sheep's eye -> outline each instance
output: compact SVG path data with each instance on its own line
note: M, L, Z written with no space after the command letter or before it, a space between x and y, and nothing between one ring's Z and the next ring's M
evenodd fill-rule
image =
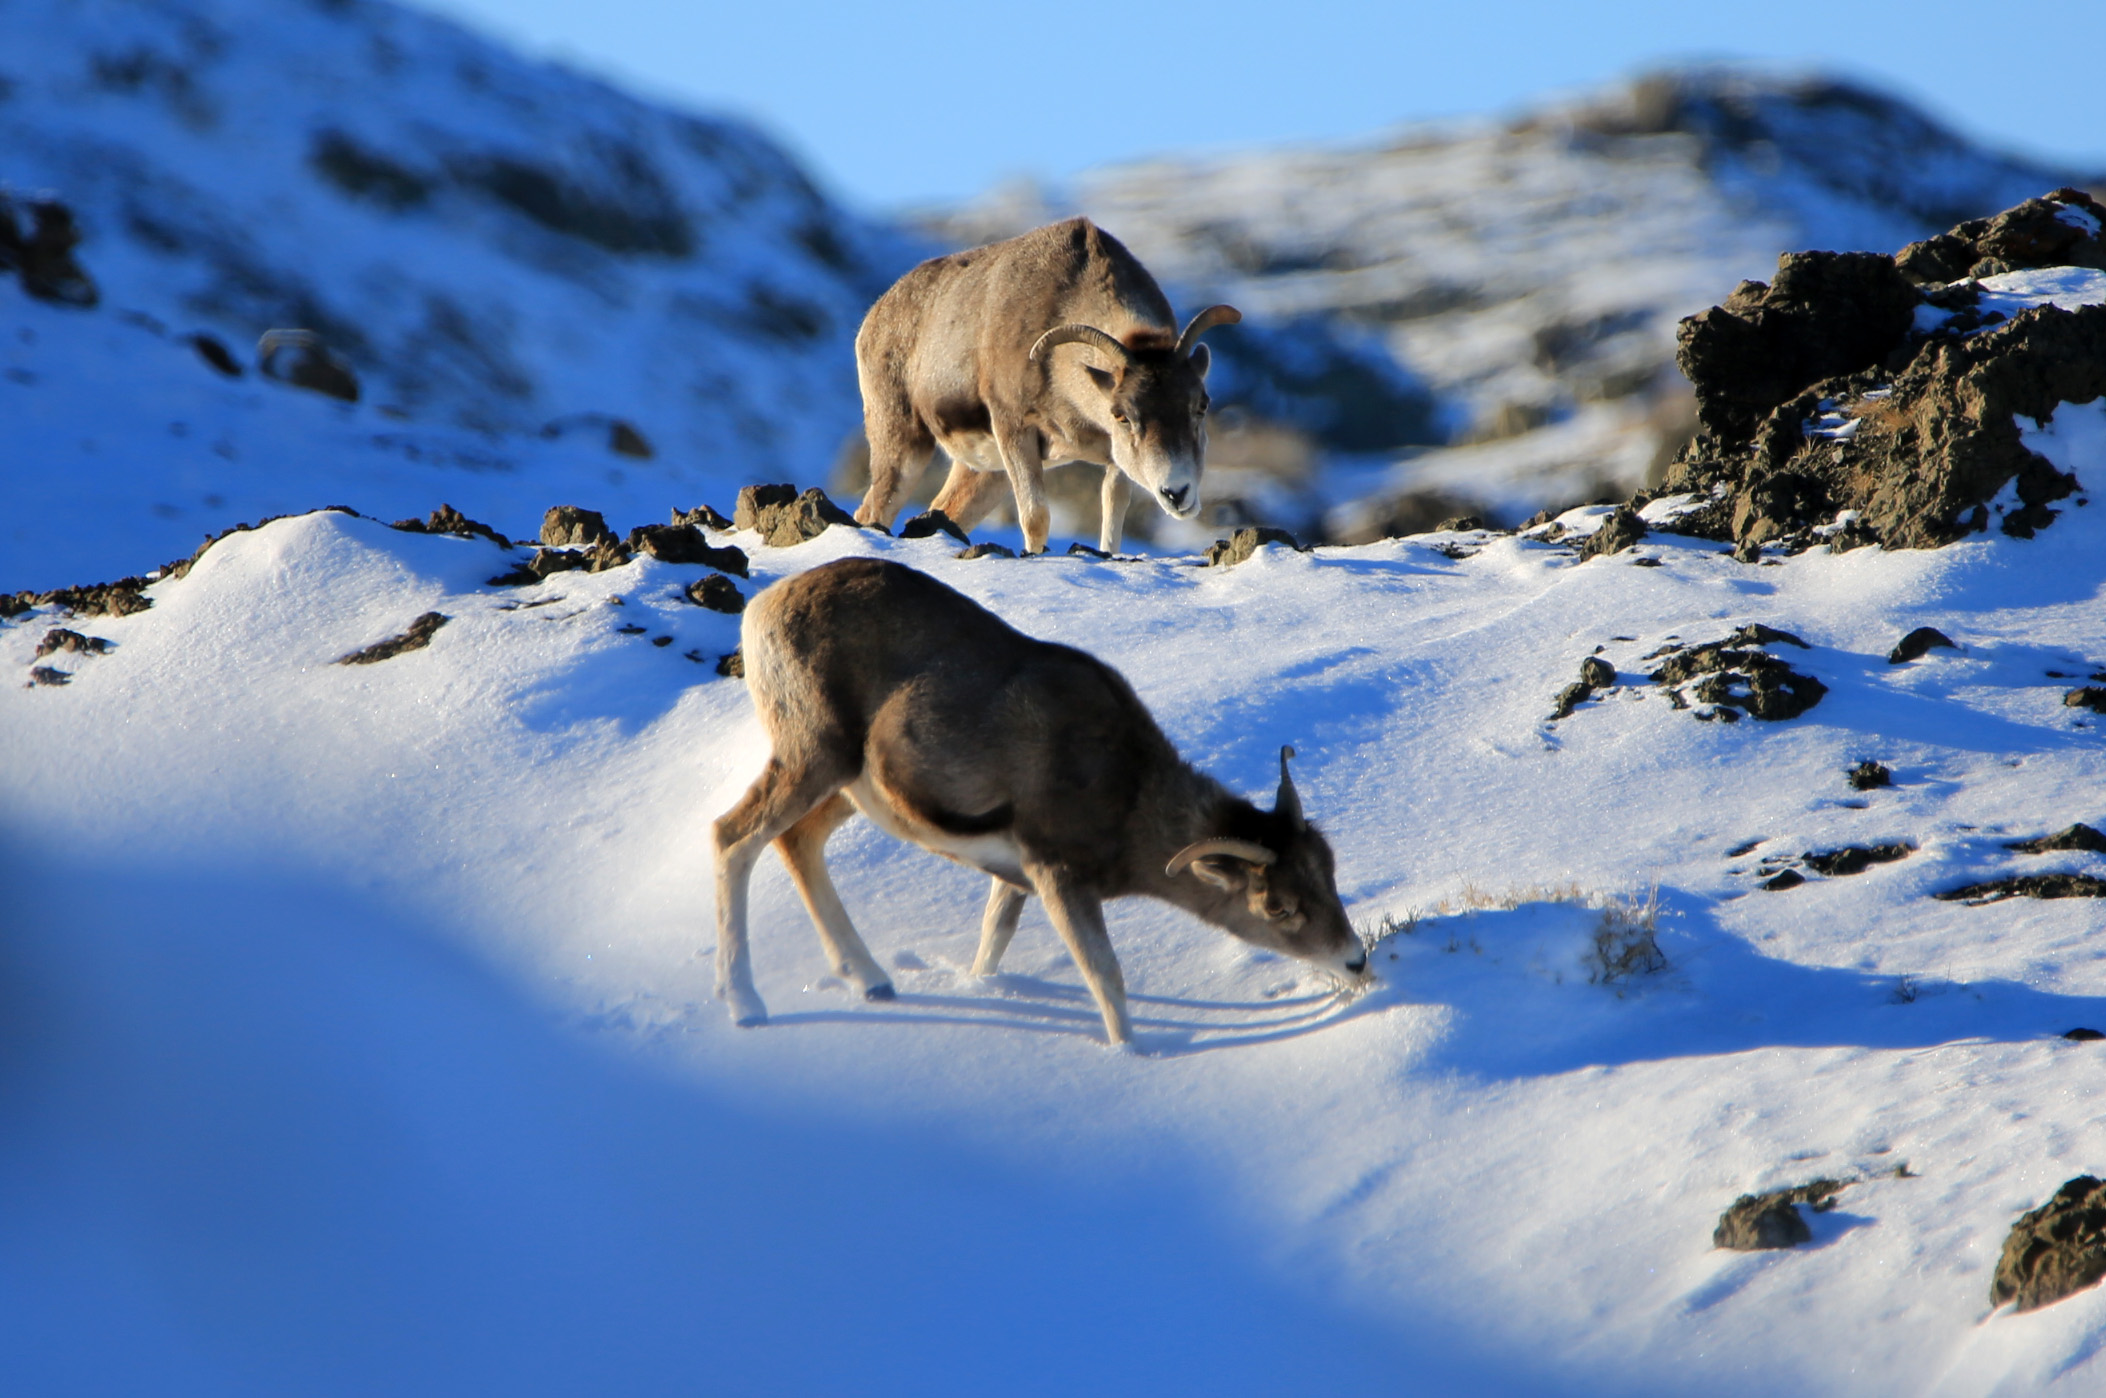
M1115 422L1123 425L1128 422L1128 417L1124 412L1114 409L1111 414Z
M1211 404L1208 398L1202 397L1197 406L1197 413L1203 415L1210 409Z

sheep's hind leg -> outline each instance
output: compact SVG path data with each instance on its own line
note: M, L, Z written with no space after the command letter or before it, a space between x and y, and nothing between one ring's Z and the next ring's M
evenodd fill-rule
M744 1028L766 1023L767 1011L753 982L748 931L748 904L751 871L763 847L791 828L842 787L843 778L817 763L794 768L773 757L741 800L714 824L718 934L716 996L727 1001L734 1021Z
M1027 893L1000 878L993 878L983 918L981 939L971 973L977 977L990 977L997 974L1000 962L1014 936Z
M810 914L833 970L851 983L866 1000L887 1001L895 998L894 987L854 928L831 881L824 857L824 846L832 831L853 813L851 802L837 792L777 838L775 843Z
M999 504L1006 481L1005 473L977 471L963 462L953 463L945 483L931 503L930 509L941 511L962 530L969 532Z

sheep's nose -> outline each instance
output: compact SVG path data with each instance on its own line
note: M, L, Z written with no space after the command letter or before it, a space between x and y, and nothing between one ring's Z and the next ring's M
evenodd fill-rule
M1173 511L1182 510L1191 490L1190 485L1183 485L1172 488L1167 486L1160 489L1159 493Z
M1353 958L1345 963L1345 969L1349 973L1357 976L1363 972L1367 963L1367 956L1364 946L1353 954Z

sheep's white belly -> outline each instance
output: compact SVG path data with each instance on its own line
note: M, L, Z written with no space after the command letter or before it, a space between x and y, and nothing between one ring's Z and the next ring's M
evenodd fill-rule
M865 816L894 837L1018 885L1028 886L1017 845L1007 831L964 836L935 828L902 812L867 772L846 789L852 801Z
M997 444L991 434L975 432L955 432L939 436L939 443L948 457L955 462L962 462L974 471L986 473L999 472L1005 469Z

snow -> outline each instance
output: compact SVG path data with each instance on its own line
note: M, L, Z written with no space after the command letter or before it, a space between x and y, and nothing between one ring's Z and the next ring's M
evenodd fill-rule
M501 590L502 550L322 512L229 537L138 615L67 623L115 643L109 655L32 657L48 608L1 629L0 810L24 886L9 955L18 990L0 1287L11 1301L5 1364L54 1388L180 1391L576 1390L614 1359L640 1383L880 1391L1390 1388L1406 1373L1434 1392L2080 1392L2097 1384L2106 1299L2094 1290L2028 1317L1987 1314L1988 1277L2008 1224L2071 1175L2106 1168L2105 1062L2062 1030L2106 1026L2102 909L2088 900L1960 906L1930 894L2006 873L2106 869L2096 854L2017 855L2005 842L2100 818L2101 732L2061 694L2106 661L2106 522L2072 499L2033 541L1988 533L1935 552L1814 551L1754 567L1668 534L1582 564L1569 546L1479 533L1258 556L1228 571L1182 559L955 561L948 544L838 529L786 551L745 536L758 585L845 554L880 554L929 571L1032 633L1090 648L1122 669L1187 756L1243 792L1268 793L1279 744L1295 744L1304 803L1334 841L1348 909L1382 941L1377 988L1357 998L1154 904L1111 910L1143 1055L1107 1053L1080 982L1034 906L998 981L970 979L982 881L852 821L830 849L842 895L901 996L866 1006L831 978L787 879L771 859L755 878L756 965L773 1023L739 1032L710 998L708 830L765 758L744 687L713 673L737 623L678 598L699 569L655 562ZM1714 640L1752 621L1804 638L1771 650L1830 687L1818 707L1788 723L1698 721L1643 678L1662 644ZM1823 1175L1854 1181L1807 1249L1758 1256L1714 1252L1709 1230L1735 1195ZM2062 407L2027 442L2089 483L2106 465L2106 402ZM1770 893L1765 857L1900 840L1908 858ZM1604 979L1589 951L1655 899L1662 972ZM329 664L434 609L452 618L428 647L370 667ZM1552 698L1598 647L1620 683L1552 724ZM1919 624L1959 643L1895 667L1885 651ZM1853 792L1842 773L1868 757L1893 769L1893 787ZM18 687L33 660L71 671L66 687Z
M1978 305L1982 312L1996 311L2008 318L2033 307L2050 304L2069 310L2088 305L2106 304L2106 271L2076 267L2058 267L2010 272L1981 278Z

